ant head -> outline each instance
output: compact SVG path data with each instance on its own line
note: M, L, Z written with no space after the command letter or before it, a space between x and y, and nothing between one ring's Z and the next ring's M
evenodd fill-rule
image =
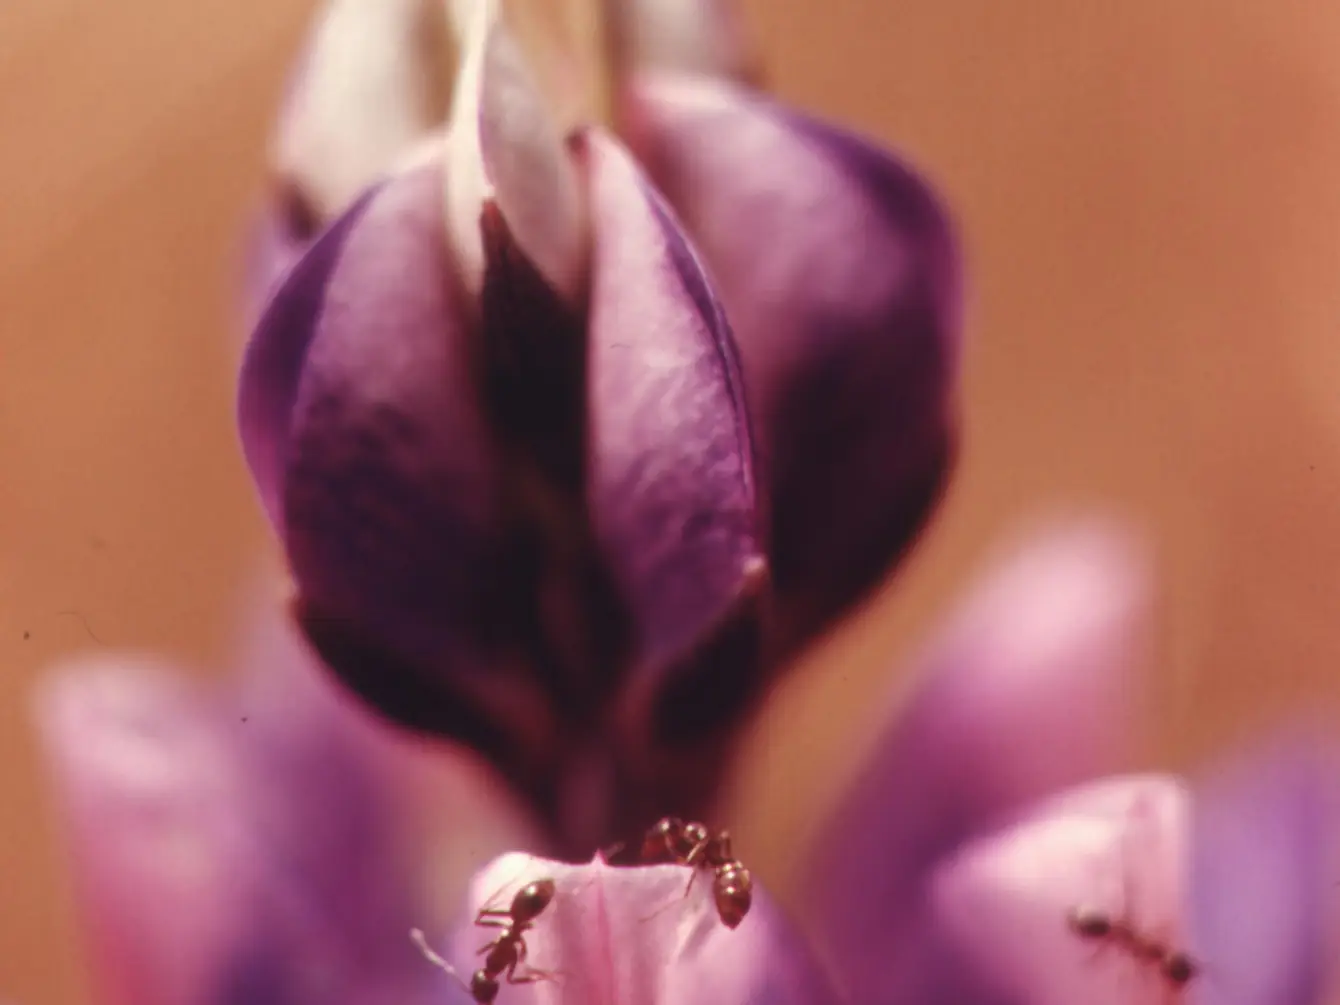
M708 832L706 827L700 823L690 823L683 826L683 835L688 842L696 845L708 839Z
M499 989L499 983L496 979L489 977L485 970L481 969L474 972L471 978L469 989L474 1001L482 1005L490 1005L497 996Z
M1071 929L1082 938L1093 939L1104 938L1111 934L1113 927L1112 919L1105 913L1093 908L1082 907L1072 910L1068 919Z
M1168 954L1162 962L1162 969L1168 980L1179 987L1187 984L1195 977L1199 969L1197 965L1186 953L1175 951Z
M529 883L516 893L511 906L511 915L516 922L525 922L533 919L543 912L555 896L556 888L554 880L546 878Z
M733 929L737 927L749 910L752 900L752 878L748 870L738 866L721 869L715 880L713 891L715 905L721 920L727 927Z
M661 819L653 826L650 832L650 836L663 838L677 833L682 830L684 826L681 820L675 817L667 817Z

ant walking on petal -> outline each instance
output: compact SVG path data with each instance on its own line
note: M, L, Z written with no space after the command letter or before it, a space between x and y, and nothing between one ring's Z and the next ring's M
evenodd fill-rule
M690 867L692 871L685 893L687 897L700 870L713 875L713 898L717 912L723 924L732 929L739 925L749 910L752 900L752 877L748 869L732 854L730 834L724 830L713 834L701 823L686 823L675 817L664 817L644 837L640 859L645 864L674 863Z
M1170 947L1165 939L1157 937L1131 920L1133 876L1126 864L1133 860L1137 848L1158 862L1160 827L1150 816L1158 811L1147 799L1138 798L1131 803L1126 829L1122 835L1122 843L1127 846L1122 855L1121 879L1124 905L1121 917L1114 917L1111 912L1088 906L1075 907L1067 914L1067 924L1071 931L1082 940L1099 945L1112 945L1122 950L1138 963L1152 966L1173 993L1183 990L1202 972L1202 965L1183 949Z
M1078 908L1071 911L1067 920L1072 931L1082 939L1096 942L1109 941L1122 948L1138 960L1155 964L1163 978L1175 989L1180 990L1190 983L1200 972L1200 965L1184 951L1171 949L1137 930L1127 922L1113 918L1105 912L1089 908Z
M532 968L518 975L517 968L523 964L528 954L524 934L534 927L534 921L548 906L555 896L556 885L554 880L545 878L528 883L517 892L507 908L490 907L495 898L491 898L477 914L475 920L476 926L502 929L495 938L477 951L485 955L483 965L473 973L469 982L460 981L478 1005L490 1005L496 997L500 987L499 977L503 977L511 984L526 984L555 979L555 974ZM429 961L460 980L456 970L443 958L431 950L422 932L416 929L411 932L411 938Z

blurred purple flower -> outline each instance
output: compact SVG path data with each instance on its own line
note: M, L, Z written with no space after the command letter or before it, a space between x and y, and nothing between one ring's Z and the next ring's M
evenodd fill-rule
M505 991L569 1003L835 1003L1148 1001L1162 993L1156 977L1113 951L1097 958L1065 927L1068 910L1085 904L1127 916L1160 938L1182 939L1205 968L1196 985L1208 999L1252 1005L1310 1005L1319 1001L1327 931L1334 781L1331 765L1297 742L1250 758L1191 790L1173 779L1135 776L1055 794L1120 766L1133 696L1128 670L1138 648L1145 583L1123 540L1091 526L1051 536L989 576L922 662L920 680L897 703L857 773L822 815L802 865L802 887L790 920L758 881L751 913L734 932L717 922L705 881L685 902L683 868L580 866L506 855L478 874L465 897L465 876L504 846L544 852L546 841L461 752L426 748L371 720L316 676L291 636L265 621L242 658L249 670L233 688L191 686L154 668L123 663L71 669L50 682L39 706L92 936L99 994L108 1002L141 1005L466 1001L465 993L419 957L406 936L410 927L449 933L447 957L467 974L482 935L470 922L483 900L543 874L556 877L561 893L528 937L532 965L561 970L561 982Z
M873 146L748 96L745 129L766 132L766 158L742 167L745 152L695 121L672 138L640 76L626 90L630 128L707 253L705 265L668 204L617 139L588 127L563 140L492 0L450 5L462 49L448 127L442 132L430 82L442 79L441 30L422 3L340 0L329 6L290 89L275 146L277 184L254 245L250 299L259 315L242 372L238 414L248 461L295 578L297 619L327 664L377 710L403 725L464 740L488 756L552 822L580 789L587 803L567 844L588 851L620 827L671 812L697 814L710 802L738 726L788 653L862 595L913 538L943 482L952 452L950 397L957 343L957 266L948 223L925 184ZM679 178L671 161L697 136L714 161L703 179ZM649 8L615 20L621 55ZM729 208L725 235L708 220L722 199ZM594 775L598 764L618 764L615 778ZM730 302L718 304L709 270Z
M231 683L194 683L157 661L131 657L78 662L46 680L38 703L39 721L54 776L101 1001L123 1005L211 1005L295 1002L347 995L347 1001L435 1002L440 992L420 976L400 928L450 916L471 871L509 847L542 847L521 810L506 805L488 771L462 752L446 752L368 718L362 708L321 677L298 639L271 614L256 620L240 659L246 670Z

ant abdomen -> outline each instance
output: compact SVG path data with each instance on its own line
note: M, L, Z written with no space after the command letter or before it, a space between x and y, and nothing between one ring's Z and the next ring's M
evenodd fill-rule
M716 877L714 884L714 901L720 919L727 927L733 929L737 927L746 915L752 903L752 878L747 869L737 863L731 863L721 868Z

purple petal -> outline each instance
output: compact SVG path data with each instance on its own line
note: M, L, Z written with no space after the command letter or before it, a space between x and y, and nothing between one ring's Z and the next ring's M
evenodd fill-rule
M558 980L539 985L555 1005L602 1002L618 1005L696 1005L701 1002L818 1005L837 1001L802 941L767 894L755 883L753 907L736 930L725 928L712 907L708 878L699 876L687 898L683 895L691 871L677 866L613 868L598 860L578 866L516 854L500 858L478 875L463 919L450 942L447 958L460 973L468 974L475 967L473 951L485 940L472 922L477 907L507 905L516 891L529 882L545 878L554 879L558 893L527 935L527 968L558 971Z
M315 335L326 288L342 254L346 240L377 192L372 190L354 204L295 264L297 268L277 287L250 340L239 380L238 420L244 454L270 519L278 526L282 525L282 488L292 410L310 344ZM272 284L274 274L265 281Z
M1030 810L1022 821L970 843L937 870L934 886L935 922L986 981L1002 989L1009 999L1043 1005L1136 1005L1169 997L1171 986L1154 961L1138 958L1121 944L1082 938L1071 925L1077 912L1093 912L1129 928L1141 938L1174 951L1186 951L1184 899L1190 808L1187 791L1176 779L1165 776L1134 776L1109 779L1066 793Z
M249 334L257 323L270 299L314 235L315 221L292 215L305 213L305 208L297 201L286 202L281 195L256 211L246 233L241 253L241 322L239 331Z
M1193 944L1204 959L1205 978L1200 1001L1219 1005L1311 1005L1323 1001L1334 954L1334 919L1330 915L1336 881L1337 761L1329 744L1308 742L1316 738L1299 733L1237 759L1198 788L1192 837L1191 918Z
M634 619L635 689L649 691L663 687L661 675L761 587L765 572L758 542L752 444L732 335L699 263L672 216L623 149L597 132L583 140L592 193L596 242L589 342L591 467L589 505L597 539Z
M861 139L773 104L750 90L702 77L645 74L628 81L622 108L633 148L681 216L709 263L737 337L768 483L771 514L770 557L790 638L799 641L883 576L915 535L938 496L954 453L956 419L950 402L958 354L960 300L958 262L951 226L931 189L908 168Z
M1059 788L1111 771L1123 757L1132 696L1126 673L1140 636L1145 586L1137 556L1128 540L1099 525L1076 525L1040 538L986 578L920 664L920 680L909 699L901 682L889 692L886 728L813 840L804 880L815 928L855 990L876 981L891 987L889 1000L913 1000L926 976L917 965L927 875L939 860L1001 814Z
M552 710L534 675L534 653L544 645L532 610L533 570L527 537L508 522L502 457L478 390L479 342L498 342L509 333L493 308L492 271L485 291L481 337L454 279L443 219L441 158L419 162L370 192L324 234L285 279L252 338L241 376L239 418L248 459L281 536L298 593L296 615L312 643L339 677L382 713L408 726L468 741L514 775L539 775L552 748ZM523 296L524 260L514 255L495 270L514 295L502 298L514 312L539 301Z

